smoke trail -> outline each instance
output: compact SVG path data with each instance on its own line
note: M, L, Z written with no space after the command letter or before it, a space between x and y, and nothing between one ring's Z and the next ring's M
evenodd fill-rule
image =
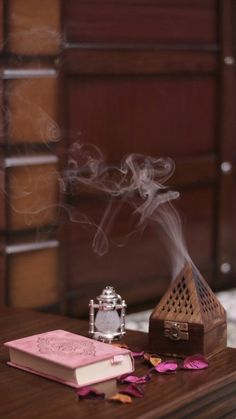
M66 175L67 186L71 191L79 185L83 185L87 188L91 188L104 194L110 199L99 226L93 240L93 249L97 254L102 255L108 251L108 234L115 217L119 212L121 207L124 203L128 203L133 209L133 214L138 220L134 229L130 234L138 230L144 230L149 223L159 225L164 232L163 237L166 248L171 257L174 277L179 272L187 261L191 261L183 235L180 217L171 202L179 197L179 193L171 190L165 184L174 172L175 166L173 160L169 158L156 158L139 154L131 154L124 158L119 168L114 166L108 166L100 150L95 146L89 144L85 145L78 143L74 143L70 151L71 155L68 164L68 169Z
M13 122L14 122L10 109L12 105L12 98L17 99L20 110L18 109L18 113L15 117L17 125L20 116L25 121L25 125L23 131L25 137L27 138L33 136L43 144L50 148L50 144L59 142L62 140L64 133L52 116L47 113L40 104L41 100L41 97L38 92L37 101L33 101L27 96L27 92L36 85L37 87L38 80L33 78L31 79L22 79L16 84L15 79L7 81L9 82L5 90L6 98L10 105L2 107L2 111L5 117L5 124L11 136L17 135L17 132L10 132L15 130ZM41 94L43 95L48 85L42 84L41 89L43 89ZM22 109L26 109L31 114L29 115L22 112ZM44 80L49 81L46 77ZM25 141L23 137L22 141Z

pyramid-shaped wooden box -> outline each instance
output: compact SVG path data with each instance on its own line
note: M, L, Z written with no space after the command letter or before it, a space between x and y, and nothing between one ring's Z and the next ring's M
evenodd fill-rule
M150 351L160 354L175 356L185 356L200 353L208 357L225 348L227 343L227 335L226 314L224 309L209 286L206 282L192 265L188 262L177 277L171 284L159 303L153 311L150 317L149 324L149 347Z

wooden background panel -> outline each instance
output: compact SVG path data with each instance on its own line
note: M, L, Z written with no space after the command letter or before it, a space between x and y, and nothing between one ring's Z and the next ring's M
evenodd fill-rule
M4 7L3 2L3 0L0 0L0 49L1 51L4 45L3 32L3 5Z
M75 308L80 314L85 312L87 303L92 293L99 293L104 286L111 283L121 292L131 305L151 302L156 295L157 299L164 291L171 276L171 268L170 257L163 241L163 232L158 228L149 228L142 234L137 232L127 240L127 235L134 226L130 220L131 210L121 211L114 220L114 224L108 235L110 246L108 253L100 257L93 252L92 244L97 225L101 219L105 206L102 202L82 201L75 209L72 217L79 222L68 223L68 295L79 301L78 306L75 301ZM213 218L214 192L213 188L208 187L200 189L184 190L177 205L183 220L184 230L190 253L195 263L206 276L209 281L211 281L213 239ZM81 222L85 216L90 219L91 224ZM118 247L113 243L119 243ZM163 283L163 277L167 279Z
M6 261L4 249L5 245L5 241L4 238L1 238L0 249L0 275L1 279L0 284L0 308L4 307L6 303L6 297L5 299L6 293L5 295L6 281L5 277L6 267Z
M58 249L44 249L36 251L19 253L8 255L8 294L9 304L14 307L34 308L38 308L58 303L59 297L59 286L58 279L59 275L58 260Z
M60 20L60 0L39 0L7 0L7 37L6 48L10 53L28 55L56 55L59 51L61 43Z
M129 74L138 75L150 75L163 74L176 75L176 73L193 74L199 73L212 74L216 73L218 62L218 48L208 48L199 51L188 49L181 50L174 47L159 48L154 46L141 47L137 48L133 47L113 47L101 48L88 46L87 48L74 48L73 46L64 50L63 57L63 63L66 74L73 75L125 75Z
M43 78L39 78L31 79L30 77L24 79L12 80L6 81L6 97L9 113L8 130L7 128L8 139L12 144L27 143L42 143L46 145L52 141L57 141L60 134L57 124L58 116L58 81L55 77Z
M5 202L6 196L6 174L4 170L3 165L1 165L0 172L0 204L0 230L5 230L6 224L6 200Z
M215 183L217 170L217 163L216 154L211 153L209 154L187 158L180 158L174 160L175 164L175 171L172 177L168 182L171 186L176 188L190 186L198 186L201 184L210 184Z
M130 184L134 181L134 173L130 170L123 172L124 166L128 163L129 158L122 162L124 164L110 165L105 166L107 170L103 171L105 162L101 161L101 170L95 178L87 178L89 171L92 167L93 157L96 164L95 168L99 170L99 163L102 158L97 149L92 145L87 147L76 142L73 145L73 151L70 151L73 163L68 163L68 169L64 173L64 180L67 187L67 194L74 204L81 205L81 199L87 198L95 198L103 199L110 195L111 197L111 192L106 193L106 186L110 191L119 190L119 186ZM178 158L172 159L172 163L174 171L171 177L165 181L165 186L175 189L205 185L214 184L216 179L217 171L217 164L216 155L211 153L194 157ZM136 161L140 165L136 167L136 174L138 174L138 169L141 168L141 162L145 161L146 155L140 155ZM158 175L152 179L158 182Z
M100 147L110 161L119 161L125 155L132 152L156 155L183 156L209 152L215 150L216 99L217 91L215 79L210 77L161 79L153 77L94 78L69 78L67 84L68 126L72 134L70 141L73 142L77 135L82 142L95 144Z
M216 21L216 1L212 0L204 1L195 0L190 2L174 1L165 2L161 1L152 2L140 1L133 2L127 1L118 2L96 1L86 1L66 0L64 14L65 18L65 29L68 42L92 42L119 43L126 42L130 43L135 42L178 42L183 43L206 42L210 43L216 41L217 22Z
M8 228L12 230L20 230L30 228L35 228L40 226L54 224L58 222L58 207L57 207L59 196L58 173L57 166L52 164L44 164L40 165L17 167L8 168L8 185L9 185L7 201L8 211Z
M4 98L4 85L3 80L0 80L0 146L3 142L4 144L5 137L4 139L5 134L4 129L5 131L5 120L4 120L7 116L7 110L5 106L3 98Z
M222 49L221 72L220 106L221 120L219 126L219 135L220 139L219 154L219 161L221 164L219 173L218 208L218 217L217 221L218 225L218 244L217 265L219 274L218 277L218 283L226 287L235 286L236 269L235 260L235 233L233 229L235 222L234 194L235 186L235 133L236 125L235 121L236 107L236 94L235 49L235 19L236 15L235 2L232 0L227 0L220 3Z

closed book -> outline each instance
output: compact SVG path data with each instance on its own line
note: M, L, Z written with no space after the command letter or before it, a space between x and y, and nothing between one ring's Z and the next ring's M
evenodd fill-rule
M9 349L10 357L9 365L22 369L71 386L77 388L93 384L118 377L124 374L133 372L134 368L134 364L132 354L128 349L116 347L108 344L62 330L55 330L35 335L4 343Z

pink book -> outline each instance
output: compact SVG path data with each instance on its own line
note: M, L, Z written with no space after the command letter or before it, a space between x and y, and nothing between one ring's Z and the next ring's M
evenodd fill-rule
M25 370L68 385L77 388L118 377L124 374L133 372L134 368L134 362L130 351L124 348L117 347L75 334L62 330L56 330L43 333L4 343L9 349L10 357L9 365Z

